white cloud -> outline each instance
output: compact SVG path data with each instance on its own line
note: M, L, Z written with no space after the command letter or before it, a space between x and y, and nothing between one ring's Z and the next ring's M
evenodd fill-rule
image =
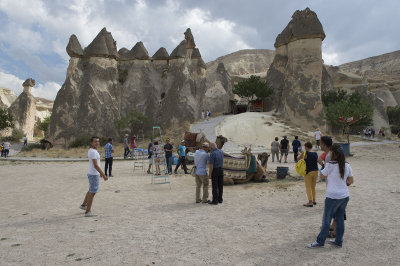
M42 98L54 100L57 94L57 93L61 87L58 83L54 82L45 82L47 83L37 85L33 88L32 93L35 97L40 97Z
M11 74L3 73L5 72L0 71L0 86L11 90L18 96L23 90L22 83L23 85L24 80L22 80L15 76Z
M54 100L56 96L58 91L61 87L58 83L54 82L46 82L43 84L38 84L37 83L35 87L33 87L32 94L36 97L40 97L42 98ZM10 74L0 71L0 87L2 87L7 88L13 91L17 96L23 91L23 87L22 85L24 81L24 80L21 79L11 74Z

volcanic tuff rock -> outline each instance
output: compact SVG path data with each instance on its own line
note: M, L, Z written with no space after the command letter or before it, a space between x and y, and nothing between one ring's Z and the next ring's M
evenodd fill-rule
M323 124L323 113L321 95L321 91L327 89L322 86L326 85L330 86L329 77L324 69L321 49L322 41L325 37L322 26L314 12L307 8L302 11L297 11L293 14L292 19L287 26L276 39L275 45L276 49L274 59L267 73L267 82L273 88L275 93L273 101L275 108L283 114L285 118L300 126L317 128Z
M17 97L14 92L6 88L0 87L0 108L7 108L15 101Z
M71 35L69 41L69 42L66 49L69 56L72 57L79 57L83 56L83 51L81 46L76 36L77 35Z
M14 117L15 128L20 129L29 139L33 139L33 132L35 123L36 107L36 101L31 92L32 87L35 85L35 80L31 79L27 79L23 84L24 90L18 97L11 105L8 110L10 114Z
M119 55L115 56L117 49L110 33L103 29L91 44L85 50L83 57L71 56L65 82L56 97L51 119L49 137L56 144L67 145L77 137L95 135L107 137L111 136L119 138L119 134L114 125L114 121L126 115L131 109L145 114L151 120L145 125L145 129L149 129L153 125L159 125L165 128L181 125L186 121L192 121L199 118L202 110L209 109L212 113L225 112L229 110L229 100L232 95L232 84L227 72L208 71L200 54L196 51L194 39L189 30L186 31L185 38L169 56L167 51L163 48L159 49L151 59L146 56L126 57L131 52L123 48L119 50ZM144 47L140 43L136 45L143 55Z

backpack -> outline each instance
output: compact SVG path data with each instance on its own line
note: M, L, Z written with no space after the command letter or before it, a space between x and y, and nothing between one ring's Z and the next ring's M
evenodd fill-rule
M303 159L300 160L296 163L295 168L296 172L301 176L305 176L306 174L306 163L304 159L304 157L306 153L307 152L304 152Z

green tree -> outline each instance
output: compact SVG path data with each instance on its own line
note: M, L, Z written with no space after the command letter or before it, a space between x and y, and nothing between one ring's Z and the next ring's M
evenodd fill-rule
M249 103L249 105L253 99L259 98L263 99L269 97L273 92L273 88L269 87L266 82L260 80L260 78L261 77L252 75L247 79L240 82L234 86L233 93L239 96L239 97L247 99Z
M144 123L148 121L148 117L143 114L142 113L133 110L129 111L127 115L118 119L114 121L114 124L120 133L125 130L128 129L132 135L140 129L142 129L144 125Z
M400 132L400 106L396 106L394 107L387 107L387 112L389 120L390 126L391 124L391 129L392 133L397 134Z
M14 120L12 116L8 111L9 110L0 108L0 130L2 130L10 127L13 128L14 126L13 122Z
M43 131L45 136L46 136L46 133L48 129L50 121L50 117L46 117L45 119L44 117L44 120L38 123L38 128Z
M348 140L349 144L349 138L350 128L354 126L367 126L372 123L373 109L372 105L370 102L363 100L360 94L356 92L351 94L349 94L340 90L336 92L333 91L326 93L322 96L324 105L324 110L326 119L331 126L336 126L341 128L343 134L347 134ZM327 99L330 94L331 98Z

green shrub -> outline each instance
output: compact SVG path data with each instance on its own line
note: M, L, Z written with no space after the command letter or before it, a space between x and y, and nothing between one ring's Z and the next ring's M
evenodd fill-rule
M35 144L30 144L26 146L23 146L21 150L22 152L25 151L31 151L35 149L43 149L41 144L37 143L33 143Z
M396 134L396 136L399 132L400 134L400 126L398 125L392 125L391 128L391 132L392 134Z
M91 146L90 145L90 141L91 137L86 136L84 137L80 137L76 139L72 142L70 143L69 148L87 147ZM108 138L100 137L100 146L104 146L108 141Z
M13 141L17 141L23 138L24 136L24 134L20 129L14 128L12 131L11 139L9 140Z

